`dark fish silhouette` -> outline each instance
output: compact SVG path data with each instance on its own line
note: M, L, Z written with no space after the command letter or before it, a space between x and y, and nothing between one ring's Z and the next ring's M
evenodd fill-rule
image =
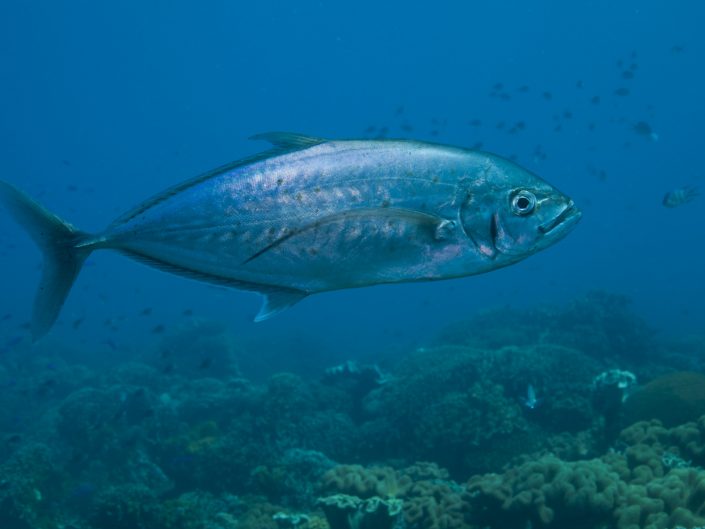
M637 135L642 136L653 141L658 141L659 137L653 130L651 126L647 122L643 121L639 121L633 125L632 129Z
M694 200L699 194L699 192L697 188L690 186L684 186L673 190L666 193L663 198L662 203L666 208L673 208L681 206Z

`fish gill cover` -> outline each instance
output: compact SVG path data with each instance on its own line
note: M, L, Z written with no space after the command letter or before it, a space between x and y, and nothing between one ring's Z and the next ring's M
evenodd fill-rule
M69 4L10 0L0 5L2 174L0 220L0 529L434 528L691 528L705 526L705 270L700 212L703 181L703 6L696 2L533 3L305 2ZM187 281L99 249L113 249L170 273L204 281ZM268 150L247 139L253 135L274 145ZM250 290L268 296L261 309Z

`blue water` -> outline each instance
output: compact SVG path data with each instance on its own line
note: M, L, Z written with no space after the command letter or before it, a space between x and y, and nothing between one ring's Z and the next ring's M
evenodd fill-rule
M603 288L631 295L640 311L665 330L702 327L705 322L705 255L701 247L701 201L670 211L660 205L662 194L676 186L703 184L704 77L700 65L705 43L699 32L700 4L687 2L672 10L657 2L592 2L579 7L557 2L442 3L434 7L413 3L262 2L250 5L215 1L206 7L170 2L105 4L5 2L0 16L3 62L1 85L0 159L4 178L22 187L82 229L100 230L122 211L169 185L265 147L246 138L261 131L290 130L334 138L361 137L369 126L389 127L389 137L408 137L466 146L481 142L486 150L512 157L574 197L585 213L581 225L566 241L516 266L484 276L442 283L384 287L328 294L309 299L287 314L257 327L248 323L259 303L254 295L220 291L148 270L116 255L96 254L83 272L63 312L63 321L86 316L81 339L98 340L103 319L124 314L128 342L141 331L135 310L150 306L167 323L186 307L228 321L240 332L256 336L307 334L314 340L345 342L350 335L378 346L391 333L395 342L482 307L567 299L588 289ZM27 318L40 257L26 238L3 217L2 256L4 283L0 311ZM659 136L656 142L631 130L638 121L646 121ZM623 79L618 62L638 65L633 79ZM496 82L511 100L490 96ZM506 129L524 120L526 129L511 135ZM613 94L621 87L631 90L627 97ZM537 147L547 155L543 161L534 154Z
M0 178L16 185L83 230L99 231L121 213L163 188L267 147L247 137L264 131L285 130L332 138L374 137L385 127L386 135L481 148L516 160L574 198L584 215L580 225L564 241L520 263L488 274L449 281L377 287L315 295L266 323L252 324L261 300L251 293L226 290L165 274L110 252L98 252L89 259L63 309L57 327L35 350L81 350L117 362L164 339L154 327L163 325L166 335L190 316L222 322L239 342L279 359L276 368L301 371L357 357L369 360L415 348L448 324L493 307L531 308L546 303L565 304L596 289L624 295L632 300L632 309L663 335L681 337L705 329L705 251L702 214L705 196L671 210L660 204L666 191L691 184L705 192L704 4L697 2L619 1L377 2L286 1L236 2L64 2L4 0L0 7ZM24 323L29 319L42 258L29 238L0 209L0 307L2 343L30 348ZM655 136L639 134L634 125L647 122ZM509 132L521 120L525 128Z

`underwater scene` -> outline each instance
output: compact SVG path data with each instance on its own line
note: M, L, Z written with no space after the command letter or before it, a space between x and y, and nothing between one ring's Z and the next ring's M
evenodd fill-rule
M0 529L705 529L705 237L702 208L705 203L705 34L705 4L694 1L374 1L338 2L329 0L64 2L4 0L0 10Z

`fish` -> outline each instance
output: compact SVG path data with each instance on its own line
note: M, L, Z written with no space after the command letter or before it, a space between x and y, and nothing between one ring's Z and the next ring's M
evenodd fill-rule
M533 410L537 408L541 401L542 400L537 398L535 390L532 384L528 384L527 389L527 396L523 400L524 405L529 409Z
M633 125L632 129L636 134L647 138L652 141L658 141L659 137L657 133L653 131L652 127L645 121L639 121Z
M85 259L96 250L113 250L158 269L216 285L257 292L265 298L254 321L266 320L315 293L390 283L441 280L485 273L519 262L565 238L583 215L572 199L536 175L499 155L476 150L411 140L333 140L277 131L252 137L273 144L272 149L216 169L161 192L115 219L102 233L86 233L65 222L11 184L0 181L0 199L44 253L43 270L33 308L31 332L35 341L50 331Z
M621 97L625 97L629 95L631 91L627 88L622 87L617 89L614 92L614 94Z
M688 186L684 186L668 192L664 195L662 202L663 206L670 208L681 206L692 201L699 195L699 191L696 187Z

